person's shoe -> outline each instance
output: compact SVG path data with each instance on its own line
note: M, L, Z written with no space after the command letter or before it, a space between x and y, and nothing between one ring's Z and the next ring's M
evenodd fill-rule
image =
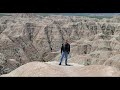
M62 63L58 64L61 65L61 64Z
M69 64L64 64L67 65Z

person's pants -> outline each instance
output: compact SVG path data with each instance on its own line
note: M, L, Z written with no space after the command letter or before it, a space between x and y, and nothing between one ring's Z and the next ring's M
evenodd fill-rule
M67 64L68 54L67 52L62 52L62 54L60 60L60 64L62 63L64 56L65 58L65 64Z

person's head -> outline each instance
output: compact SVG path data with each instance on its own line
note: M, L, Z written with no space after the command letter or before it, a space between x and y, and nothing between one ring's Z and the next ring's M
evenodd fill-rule
M68 40L64 40L63 44L61 45L64 45L68 43Z
M65 44L69 43L68 42L68 40L65 40Z

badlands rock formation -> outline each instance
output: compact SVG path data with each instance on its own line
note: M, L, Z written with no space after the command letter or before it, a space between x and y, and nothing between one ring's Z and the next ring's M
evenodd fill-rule
M9 73L10 74L3 75L0 77L116 77L120 76L120 71L118 71L118 69L108 66L95 65L87 66L83 67L85 66L73 63L70 63L71 66L60 66L59 67L58 62L31 62L32 63L28 63L22 66L21 66L15 70Z
M109 19L105 18L101 19L85 17L81 16L68 16L56 15L46 16L44 17L37 14L29 13L20 13L18 14L12 14L12 16L4 16L0 18L0 72L1 74L5 74L10 72L15 69L29 62L36 61L44 62L49 61L54 61L54 60L58 61L60 57L60 49L61 45L65 39L68 39L71 45L71 58L69 58L68 62L71 63L76 63L81 64L86 66L89 65L103 65L115 67L119 69L120 69L120 38L120 17L118 16Z

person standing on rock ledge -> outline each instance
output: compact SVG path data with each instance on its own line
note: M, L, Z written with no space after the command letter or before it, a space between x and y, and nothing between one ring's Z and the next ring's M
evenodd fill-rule
M69 65L67 63L68 55L70 52L70 43L69 45L68 40L66 40L66 41L63 45L62 43L61 52L61 56L59 65L63 64L62 63L63 57L65 57L65 65Z

